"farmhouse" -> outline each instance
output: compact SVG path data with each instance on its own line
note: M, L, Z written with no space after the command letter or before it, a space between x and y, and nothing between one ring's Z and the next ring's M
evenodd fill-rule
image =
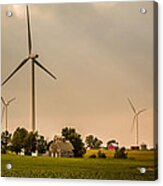
M61 137L56 136L55 135L54 140L51 144L49 148L49 155L53 157L73 157L74 155L73 151L74 149L74 148L70 141L66 140L65 139Z

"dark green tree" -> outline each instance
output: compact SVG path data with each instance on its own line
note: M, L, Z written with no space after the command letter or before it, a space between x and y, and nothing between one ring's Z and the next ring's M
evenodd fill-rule
M36 151L37 147L37 142L38 132L29 132L26 136L24 140L25 154L27 155L31 155L31 153Z
M114 158L121 159L127 159L127 153L125 152L126 150L126 148L124 147L120 148L121 149L117 148L115 154L114 153Z
M11 141L12 146L11 149L11 150L16 152L18 155L18 152L21 152L21 149L25 147L25 139L28 134L28 131L24 128L22 128L18 127L13 134Z
M101 145L103 142L96 137L92 136L94 135L90 135L86 137L85 141L86 145L94 149L98 149Z
M93 135L90 135L86 136L85 142L88 147L93 148L94 148L94 136Z
M62 136L63 136L67 139L68 139L70 135L76 133L75 129L66 127L62 129Z
M82 142L81 135L77 133L75 129L66 127L62 129L62 136L66 138L65 139L70 141L72 144L74 148L73 153L74 151L74 156L77 157L82 157L85 152L84 143Z
M45 153L47 149L48 149L47 142L44 137L45 136L39 135L37 138L37 149L39 154L41 154Z
M103 142L96 137L94 139L94 149L98 149L101 145Z
M99 150L98 153L98 157L101 158L106 158L106 157L105 153L104 153Z
M2 154L6 154L7 150L8 150L8 146L11 140L11 134L7 131L5 131L1 133L1 152Z

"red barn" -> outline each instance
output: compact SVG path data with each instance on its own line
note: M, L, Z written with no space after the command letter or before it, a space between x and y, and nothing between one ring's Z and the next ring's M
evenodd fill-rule
M116 143L112 143L108 145L108 150L115 150L115 149L118 145Z

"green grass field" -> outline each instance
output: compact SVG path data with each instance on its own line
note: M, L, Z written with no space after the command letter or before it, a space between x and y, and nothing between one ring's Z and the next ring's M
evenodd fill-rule
M114 180L112 179L123 180L125 179L130 180L156 180L156 169L154 163L154 151L129 151L128 154L129 158L125 160L120 160L111 158L114 154L110 151L106 151L108 156L111 157L106 159L101 159L97 158L93 159L87 158L91 153L97 153L97 151L93 151L91 150L86 153L84 158L64 158L38 157L23 156L11 155L1 155L2 163L2 173L1 173L3 177L24 177L47 178L60 178L83 179L105 179ZM139 168L143 167L147 170L145 174L141 174ZM6 164L11 163L13 167L10 170L6 169Z

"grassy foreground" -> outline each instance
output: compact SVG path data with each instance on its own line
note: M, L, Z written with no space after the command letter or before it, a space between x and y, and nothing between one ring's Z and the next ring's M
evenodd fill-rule
M153 152L149 151L143 152L140 151L136 152L129 152L129 159L125 160L119 160L111 158L103 159L98 158L94 159L86 158L89 155L87 154L85 158L61 158L41 157L20 156L14 155L1 155L2 163L2 173L1 173L3 177L23 177L46 178L60 178L83 179L105 179L114 180L112 179L123 180L125 179L130 180L155 180L156 169L154 165ZM141 174L139 169L143 166L147 170L145 174ZM12 169L6 169L6 164L12 163ZM91 152L86 152L91 154Z

